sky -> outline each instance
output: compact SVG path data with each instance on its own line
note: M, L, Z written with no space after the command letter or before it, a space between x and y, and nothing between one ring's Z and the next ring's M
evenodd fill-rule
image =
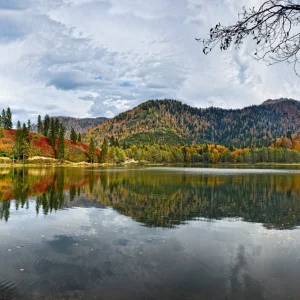
M240 50L221 51L216 49L208 55L203 55L201 44L195 38L206 37L210 28L219 22L225 25L234 23L238 17L238 13L244 5L248 7L257 6L262 0L0 0L0 108L11 107L15 123L19 118L22 122L29 118L34 121L37 115L89 117L112 117L145 101L152 99L177 99L192 106L201 107L216 106L226 108L238 108L261 103L267 99L284 97L299 99L300 85L300 78L295 75L291 66L283 64L268 66L263 62L254 61L250 55L254 50L252 42L247 40Z

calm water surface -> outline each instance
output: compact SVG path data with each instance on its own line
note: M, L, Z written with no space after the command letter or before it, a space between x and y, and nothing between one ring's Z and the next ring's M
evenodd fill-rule
M218 299L230 300L257 299L300 299L300 171L294 170L243 169L157 168L129 169L59 169L0 169L0 299Z

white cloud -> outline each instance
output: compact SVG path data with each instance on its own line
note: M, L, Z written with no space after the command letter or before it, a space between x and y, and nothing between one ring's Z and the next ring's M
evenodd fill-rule
M176 98L194 106L203 107L214 105L225 107L240 107L263 102L266 98L289 97L297 98L299 91L298 79L290 66L280 65L269 67L262 62L255 62L249 55L252 48L252 44L246 41L241 50L221 52L217 49L212 53L206 56L202 54L201 44L195 41L195 37L204 37L212 26L220 21L226 24L234 22L237 18L237 12L245 5L250 7L259 4L260 0L155 0L151 1L135 0L34 0L14 1L0 0L0 106L5 107L9 104L15 111L15 117L24 120L37 114L85 116L112 116L149 99L164 98Z

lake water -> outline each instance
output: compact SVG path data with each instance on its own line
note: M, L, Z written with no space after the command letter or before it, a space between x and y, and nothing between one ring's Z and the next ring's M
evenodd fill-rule
M75 168L55 169L0 169L0 299L218 299L231 300L256 299L300 299L300 182L300 171L258 169L172 168L79 169Z

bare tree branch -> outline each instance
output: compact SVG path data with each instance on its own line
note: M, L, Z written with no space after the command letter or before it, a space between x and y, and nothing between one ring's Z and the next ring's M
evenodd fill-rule
M300 7L299 0L267 0L257 9L253 7L249 9L243 8L243 12L239 14L239 19L236 24L228 26L223 26L219 23L214 27L210 29L209 37L204 39L196 38L196 40L203 43L203 53L208 55L218 44L221 50L226 50L232 45L238 49L246 38L251 37L256 44L256 50L253 57L257 60L262 60L267 61L270 65L282 62L292 64L297 75L298 75L297 68L299 62L300 38L300 34L298 28L300 24Z

